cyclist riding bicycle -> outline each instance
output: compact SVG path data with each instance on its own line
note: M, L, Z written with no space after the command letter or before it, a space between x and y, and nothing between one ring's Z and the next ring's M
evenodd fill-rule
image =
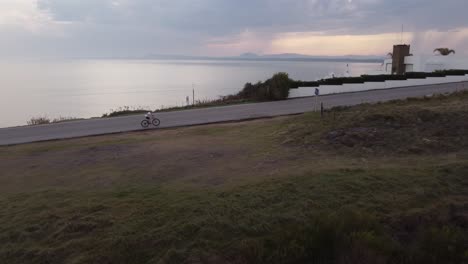
M160 120L157 118L155 116L152 112L149 112L144 115L145 117L146 118L142 121L141 122L141 126L144 128L146 128L151 124L156 127L158 127L160 124Z
M155 117L153 113L151 112L147 112L149 113L145 114L145 119L151 120L155 119Z

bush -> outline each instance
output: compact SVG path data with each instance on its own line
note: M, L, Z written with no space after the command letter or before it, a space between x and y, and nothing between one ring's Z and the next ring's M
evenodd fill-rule
M332 78L330 79L323 79L318 81L319 85L342 85L343 83L341 78Z
M439 227L427 227L421 228L417 233L412 246L407 254L410 255L415 263L467 263L468 257L466 247L468 240L464 234L464 230L458 226L452 225L447 225Z
M365 81L363 77L337 77L339 78L323 79L318 82L321 85L338 85L347 84L364 83L364 81Z
M59 116L61 117L55 118L52 120L52 123L60 123L72 121L80 120L80 118L72 117L65 117Z
M428 73L422 72L407 72L409 73L405 73L405 76L409 79L426 79L424 78L428 77Z
M146 108L147 107L143 107L139 106L137 107L123 106L125 107L120 107L116 109L111 109L110 112L102 115L102 118L114 117L127 115L136 114L140 114L150 112L152 111Z
M433 72L429 73L426 73L426 77L446 77L446 74L442 72Z
M297 81L296 84L297 82L297 87L318 87L320 85L319 82L315 81Z
M243 89L242 91L238 93L238 96L242 98L255 98L257 94L258 90L261 85L261 82L256 83L258 84L247 83L245 84Z
M360 77L364 78L365 82L384 82L386 79L385 75L363 75Z
M468 74L468 70L460 70L455 69L451 70L444 70L436 71L436 73L439 73L444 74L448 76L461 76L466 75Z
M255 84L246 83L242 91L237 94L240 98L253 100L257 101L278 100L282 100L287 99L289 94L289 90L293 87L298 87L299 83L294 81L290 79L287 73L277 73L269 79L264 82L259 82Z
M363 78L364 82L382 82L390 80L407 80L407 77L404 75L362 75L361 78Z
M313 81L291 80L287 73L278 73L264 82L259 82L255 84L250 83L246 83L242 91L235 95L243 99L257 101L279 100L288 99L289 91L291 89L302 87L317 87L321 85L332 85L355 84L359 84L367 82L380 82L401 80L414 79L424 79L428 77L443 77L452 75L457 76L468 74L468 70L444 70L430 73L422 72L409 72L403 75L384 74L380 75L363 75L359 77L338 77Z
M27 121L27 125L37 125L50 124L51 122L49 118L44 116L45 117L34 117Z
M301 221L285 221L268 233L261 237L242 240L232 245L231 252L232 258L240 259L239 263L384 263L382 259L386 260L394 253L398 252L397 244L388 237L375 217L363 214L350 212L339 212L341 213L317 215Z
M267 83L267 87L268 99L271 100L282 100L287 99L289 95L289 91L291 87L292 80L289 77L287 73L277 73L270 79L265 83Z
M403 75L386 75L386 77L387 79L385 80L407 80L407 77Z
M291 87L289 88L294 89L301 87L300 84L303 82L299 80L300 81L292 81L291 83Z
M365 82L364 78L360 77L346 77L348 78L343 78L343 83L346 84L361 84Z

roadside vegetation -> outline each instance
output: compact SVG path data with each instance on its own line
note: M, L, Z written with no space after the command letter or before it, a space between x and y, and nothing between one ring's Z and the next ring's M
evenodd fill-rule
M149 112L162 112L186 110L201 108L213 107L258 102L284 100L288 98L290 90L300 87L318 87L321 85L335 85L352 84L368 82L382 82L390 80L424 79L431 77L435 77L458 76L468 74L468 70L443 70L430 73L422 72L410 72L403 75L364 75L357 77L337 77L312 81L303 81L290 79L288 73L277 73L267 80L263 82L251 83L246 83L241 91L237 94L220 97L219 99L210 99L198 100L193 104L183 106L163 107L156 109L150 109L150 107L134 106L124 106L112 109L107 113L103 114L100 118L106 118L129 115L142 114ZM26 124L31 125L47 124L77 120L77 118L60 118L52 120L46 117L33 117Z
M207 99L201 100L197 100L196 99L195 104L191 104L186 106L164 107L155 110L154 112L165 112L183 110L187 110L201 108L232 105L236 104L251 103L255 101L253 101L248 99L244 99L238 96L231 95L229 96L224 96L218 99L212 100Z
M151 110L145 110L138 108L132 109L126 107L115 110L111 110L111 112L101 117L110 117L133 114L138 114L150 111L157 112L162 112L184 110L237 104L269 101L284 100L288 98L290 90L300 87L318 87L321 85L332 85L355 84L369 82L383 82L391 80L423 79L433 77L459 76L468 74L468 70L441 70L429 73L423 72L409 72L403 75L364 75L357 77L337 77L312 81L303 81L290 79L287 73L278 73L274 75L269 79L263 82L258 82L254 84L250 83L246 83L244 87L239 93L222 97L218 99L197 101L193 104L185 106L181 106L169 107Z
M5 147L0 147L0 259L5 263L300 263L425 263L468 263L468 92L449 95L331 109L322 117L317 113L246 122L103 136Z
M287 73L277 73L267 80L263 82L259 82L255 84L247 83L244 87L238 94L225 96L218 99L210 100L197 100L193 105L169 107L151 110L139 107L131 107L127 106L112 110L108 113L103 115L102 117L112 117L133 114L139 114L151 111L154 112L162 112L193 109L237 104L267 101L284 100L288 98L290 88L292 87L293 81L289 77Z
M80 118L70 117L60 117L52 119L51 119L46 116L40 116L38 117L34 117L27 121L27 125L33 126L34 125L39 125L55 123L60 123L64 122L80 120Z
M293 86L290 88L307 87L317 87L321 85L336 85L349 84L369 82L382 82L394 80L422 79L433 77L460 76L468 74L468 70L441 70L433 72L409 72L402 75L390 75L386 74L382 75L364 75L357 77L338 77L313 81L293 81Z
M130 106L124 106L116 109L112 109L107 113L102 115L102 118L114 117L118 116L122 116L136 114L142 114L153 111L147 108L149 107L144 107L140 106L136 107Z

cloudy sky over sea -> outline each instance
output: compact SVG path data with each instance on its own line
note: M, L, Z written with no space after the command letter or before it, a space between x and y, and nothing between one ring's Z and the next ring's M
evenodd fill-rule
M0 57L6 58L13 57L27 58L46 57L97 57L142 56L146 54L172 54L222 56L238 55L247 51L261 54L294 53L313 55L384 55L391 50L392 45L401 41L401 28L404 24L403 42L413 44L413 52L430 53L437 47L447 47L455 49L458 54L468 55L468 20L466 16L468 0L256 0L0 0Z

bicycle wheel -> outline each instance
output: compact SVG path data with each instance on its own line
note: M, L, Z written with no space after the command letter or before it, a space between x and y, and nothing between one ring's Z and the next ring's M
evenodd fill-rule
M160 125L160 120L156 118L155 117L152 121L152 124L157 127L158 126Z
M148 120L143 120L142 122L141 120L141 125L143 128L147 128L149 125L150 124Z

